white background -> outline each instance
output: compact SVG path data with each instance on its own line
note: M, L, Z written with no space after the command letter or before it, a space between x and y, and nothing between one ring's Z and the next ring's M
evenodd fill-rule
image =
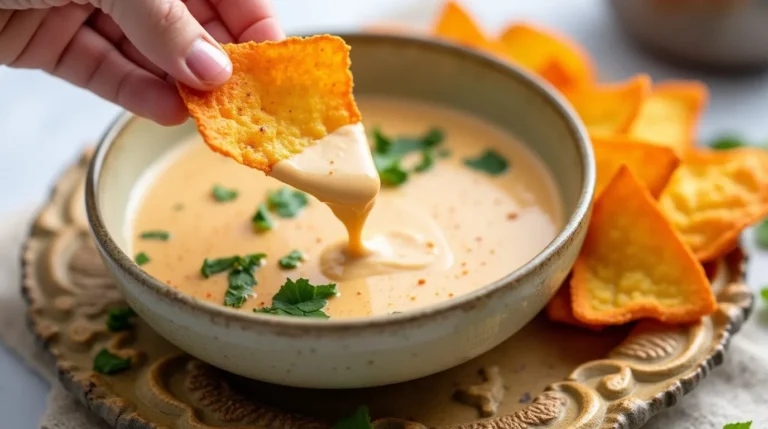
M96 140L118 112L118 108L86 92L39 72L0 67L0 217L22 207L42 203L53 180L66 165L77 157L86 143ZM647 72L656 80L674 78L702 78L711 86L712 99L700 130L700 137L707 139L720 132L733 130L758 143L768 142L768 128L763 126L768 115L768 75L731 78L701 76L665 65L637 51L619 31L612 19L604 0L463 0L464 4L471 10L489 31L498 31L508 21L523 19L557 28L585 46L595 58L602 80L618 80L639 72ZM431 23L441 4L440 0L274 0L281 20L288 33L297 33L354 30L367 23L396 20L426 26ZM4 346L0 345L0 428L34 428L44 408L48 385L30 373ZM768 257L754 258L749 282L755 287L768 282ZM1 280L17 282L17 278Z

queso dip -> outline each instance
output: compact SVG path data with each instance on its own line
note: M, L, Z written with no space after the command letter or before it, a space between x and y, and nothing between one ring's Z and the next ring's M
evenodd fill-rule
M374 164L362 169L373 173L363 177L345 176L344 165L327 167L328 174L350 191L341 196L361 206L364 213L344 214L345 207L329 206L275 179L300 181L303 188L322 198L324 189L314 189L312 177L298 177L291 163L279 162L269 176L209 151L198 135L177 147L150 168L133 191L129 231L133 253L142 254L142 268L165 284L199 298L223 305L228 286L227 273L205 277L200 273L203 260L264 252L266 258L254 273L257 284L239 309L243 312L272 305L272 297L288 279L306 278L313 284L336 283L338 295L329 299L323 311L333 318L355 317L401 312L454 298L487 285L523 265L544 249L561 229L563 217L558 190L541 160L508 134L466 114L408 100L365 97L357 100L365 122L337 131L358 137L367 132L372 145L378 140L370 137L374 129L388 138L416 138L436 129L442 138L424 168L425 154L414 151L402 159L402 171L409 171L407 181L389 171L374 202L367 204L358 198L376 191L379 185ZM286 216L270 212L266 205L269 193L286 197L294 206ZM506 162L507 168L479 168L467 161L480 158L489 151ZM321 149L331 146L316 144L295 157L299 166ZM366 149L358 152L361 162L371 159ZM277 262L292 254L294 264Z

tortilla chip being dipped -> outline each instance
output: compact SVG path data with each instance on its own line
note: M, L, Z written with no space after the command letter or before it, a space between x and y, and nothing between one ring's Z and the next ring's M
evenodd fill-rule
M206 143L211 149L250 167L269 172L274 164L300 152L318 140L342 126L359 122L361 117L352 94L353 80L350 71L349 47L340 37L321 35L305 38L292 37L279 42L228 44L223 45L233 64L233 75L225 85L211 92L201 92L179 84L179 91Z
M604 138L592 136L592 143L594 151L597 172L595 198L597 198L622 165L626 165L640 182L646 187L655 199L659 196L681 161L672 149L665 147L632 141L621 137Z
M741 148L724 151L697 151L689 154L672 177L659 200L662 211L700 261L709 261L719 258L737 246L740 233L747 227L768 215L768 151L757 148Z
M655 200L626 166L622 166L596 202L584 245L573 269L571 287L574 315L580 321L590 324L617 325L644 318L656 319L666 323L692 323L715 310L716 303L704 270L660 211Z

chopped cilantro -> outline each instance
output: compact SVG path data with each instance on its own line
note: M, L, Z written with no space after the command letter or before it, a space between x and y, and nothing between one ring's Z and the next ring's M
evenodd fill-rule
M760 293L762 298L767 302L768 302L768 287L763 287Z
M287 278L285 283L273 297L272 306L256 309L253 312L285 316L328 318L328 315L322 311L327 303L326 299L337 295L336 284L319 285L317 286L311 285L307 279L300 278L295 281Z
M122 358L113 354L106 349L102 349L94 358L93 366L93 370L99 373L109 375L115 374L121 372L130 368L131 362L131 358Z
M268 211L266 204L260 204L256 212L251 219L253 227L256 232L263 232L268 231L274 228L274 223Z
M727 424L722 428L725 429L750 429L752 424L750 420L749 422L735 423Z
M228 276L228 287L225 294L224 303L225 306L240 308L244 304L248 297L252 292L256 282L255 278L252 272L253 268L247 267L238 267L231 270Z
M151 261L151 260L148 255L144 252L140 252L135 256L135 260L136 264L140 266L145 264Z
M170 233L166 231L158 230L149 231L143 232L140 236L141 239L166 241L170 239Z
M305 257L303 253L298 250L293 250L287 255L279 259L278 263L282 268L287 269L292 269L296 268L304 261Z
M341 419L335 423L332 429L373 429L368 408L365 406L359 406L352 415Z
M764 219L755 229L755 235L758 246L764 249L768 249L768 219Z
M205 259L201 268L201 274L207 278L214 274L229 270L234 267L243 267L254 268L261 265L263 260L266 258L266 254L262 253L257 253L253 254L249 254L243 257L239 256L235 256L213 259Z
M226 202L234 200L238 197L238 192L233 189L228 189L223 187L219 185L215 185L212 189L212 193L215 200L219 202Z
M424 136L416 138L408 137L391 138L383 134L379 128L373 130L374 144L373 159L382 183L386 186L398 186L406 182L410 172L402 167L402 161L409 154L418 152L422 155L421 160L412 170L418 173L427 171L434 165L436 148L443 142L444 136L441 130L433 129L427 132Z
M463 161L465 165L476 170L483 171L491 175L498 175L504 173L508 168L508 161L495 151L488 149L483 154L476 158L468 158Z
M294 218L308 203L308 198L305 193L291 189L287 187L283 187L278 190L269 192L267 201L269 208L279 216L283 218Z
M446 158L450 157L451 153L450 150L446 149L442 149L438 151L437 152L437 156L440 158Z
M712 149L721 150L725 150L737 148L742 147L747 145L741 138L733 135L723 135L713 140L709 145Z
M109 309L106 323L109 330L113 332L128 330L133 327L132 318L136 316L136 313L129 307L124 307L120 308Z

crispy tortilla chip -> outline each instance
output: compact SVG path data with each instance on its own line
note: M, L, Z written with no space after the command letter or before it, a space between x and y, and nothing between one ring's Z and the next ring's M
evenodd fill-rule
M657 85L643 103L628 132L629 138L673 148L679 155L683 155L693 147L697 125L702 112L708 99L708 89L703 83L691 81L672 81Z
M567 94L567 96L581 118L591 135L600 136L613 136L625 134L635 118L645 98L649 95L651 87L651 80L648 75L642 74L620 83L589 85L585 85Z
M443 38L454 42L460 44L475 48L487 49L493 44L490 40L484 33L473 17L455 1L449 0L445 4L435 26L434 33L437 37Z
M681 323L694 322L715 310L716 303L703 268L662 214L653 198L626 166L622 166L595 203L585 243L573 269L571 287L574 314L577 319L590 324L617 325L644 318L652 318L668 323Z
M573 315L570 288L566 282L557 292L547 305L546 310L547 317L554 322L585 328L596 331L604 329L604 326L598 325L592 325L586 324L580 321Z
M720 257L736 247L739 235L745 228L768 215L768 151L756 148L742 148L725 151L695 151L688 154L659 198L662 211L682 237L700 261L709 261Z
M510 59L549 80L555 87L564 92L573 90L581 85L593 82L595 77L594 68L590 57L583 49L566 38L557 34L550 30L545 30L526 23L513 24L503 32L500 41Z
M222 88L209 92L200 92L180 84L179 91L205 141L213 150L251 167L268 172L274 164L302 151L316 141L342 126L359 122L361 118L352 94L353 81L350 71L349 48L343 40L334 36L323 35L306 38L289 38L279 42L232 44L222 46L233 62L233 76Z
M674 151L670 148L644 143L631 141L625 138L617 137L607 138L592 136L592 143L594 151L597 171L595 198L598 198L600 194L608 184L622 165L627 166L638 179L650 192L654 199L658 197L670 179L680 162Z

